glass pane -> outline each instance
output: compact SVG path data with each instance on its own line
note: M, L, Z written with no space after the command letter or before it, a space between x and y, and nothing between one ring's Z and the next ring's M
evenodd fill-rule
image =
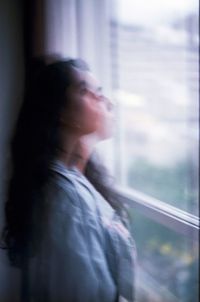
M198 302L199 278L199 251L198 242L193 241L190 235L190 238L181 235L147 218L134 210L130 210L132 232L136 242L138 258L137 276L136 280L137 288L136 297L137 295L137 302Z
M111 43L114 97L117 103L118 114L117 118L118 124L118 129L116 137L116 175L119 175L121 184L135 189L185 210L198 216L198 146L199 142L198 125L198 81L198 1L171 1L167 0L159 1L152 0L124 1L115 0L112 4L116 4L115 11L111 24Z

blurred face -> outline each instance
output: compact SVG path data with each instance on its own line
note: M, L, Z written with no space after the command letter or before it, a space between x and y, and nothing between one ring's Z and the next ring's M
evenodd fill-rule
M114 105L113 104L108 98L104 97L102 97L101 106L101 121L99 127L96 132L97 135L100 140L108 139L109 138L113 135L114 125L114 113L113 109Z
M93 75L89 72L81 71L74 69L72 75L72 83L66 90L67 105L65 110L63 111L61 119L61 124L69 129L79 135L84 135L95 132L100 127L102 116L102 103L101 105L102 100L101 89L98 82Z

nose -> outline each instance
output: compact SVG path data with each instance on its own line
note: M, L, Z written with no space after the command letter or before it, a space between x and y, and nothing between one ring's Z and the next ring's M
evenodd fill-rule
M114 104L108 97L104 97L106 102L107 110L109 111L113 111L114 109Z

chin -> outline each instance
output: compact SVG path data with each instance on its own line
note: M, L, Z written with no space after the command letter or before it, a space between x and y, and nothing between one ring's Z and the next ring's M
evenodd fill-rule
M109 129L109 130L98 135L99 139L99 141L102 141L112 138L114 134L114 130L113 132L112 129Z

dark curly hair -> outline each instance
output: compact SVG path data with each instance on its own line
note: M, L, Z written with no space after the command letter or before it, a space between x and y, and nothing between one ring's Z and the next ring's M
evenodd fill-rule
M9 186L7 200L5 206L5 212L6 224L4 228L2 236L5 244L11 264L17 266L21 266L24 255L34 254L36 249L36 239L34 241L33 227L33 213L38 206L42 210L42 188L47 181L50 174L49 165L51 161L55 159L61 146L60 127L59 119L63 108L67 106L66 89L73 82L73 68L83 71L89 71L88 65L83 60L61 60L50 64L46 64L44 58L39 58L33 62L28 80L23 104L20 112L15 131L11 144L12 160L12 175ZM116 196L106 183L104 177L106 173L102 168L90 160L86 169L86 176L114 208L120 209ZM39 226L44 217L40 216L43 211L39 211L37 217L38 225L34 227L37 233L40 233Z

